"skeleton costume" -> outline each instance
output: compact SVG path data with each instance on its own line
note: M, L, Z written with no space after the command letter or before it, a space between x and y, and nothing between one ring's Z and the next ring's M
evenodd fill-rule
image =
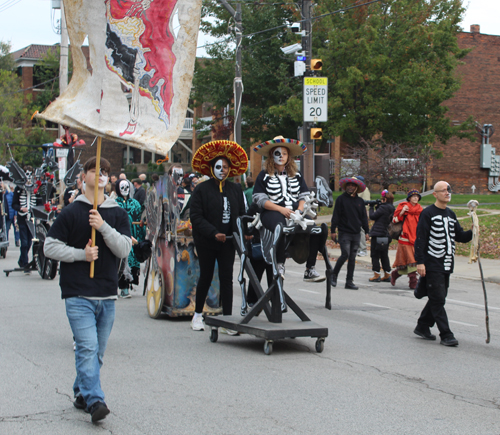
M34 230L33 224L31 222L31 216L33 207L37 205L37 196L36 192L38 186L34 181L34 172L31 167L25 168L24 172L26 181L24 186L17 185L14 191L14 195L12 201L12 208L17 211L17 220L19 228L20 238L21 242L20 255L18 262L19 268L25 268L29 266L29 259L28 254L31 247ZM21 211L22 208L27 208L27 211Z
M138 201L132 198L133 194L133 186L131 182L127 180L119 180L115 187L117 196L116 201L120 207L126 211L128 216L131 234L139 243L145 239L145 228L138 225L134 225L133 222L139 222L144 208ZM129 252L127 264L123 264L121 271L121 276L118 285L121 291L121 297L130 297L129 290L133 284L139 285L140 264L136 257L133 249Z
M472 240L472 230L464 231L460 225L454 212L448 208L442 209L433 204L425 208L422 212L418 223L415 247L415 256L417 264L425 264L426 276L420 278L415 296L419 298L428 295L428 301L419 318L416 330L427 332L436 323L440 332L441 339L454 336L449 327L447 315L444 307L449 285L450 277L454 267L455 241L466 243Z
M306 197L310 194L309 190L302 176L299 172L292 176L288 175L286 168L283 173L274 172L270 174L265 170L261 171L257 177L255 182L252 199L262 209L261 220L265 228L273 232L279 222L286 226L285 218L279 211L269 210L265 209L265 203L269 201L279 206L288 208L293 211L297 209L300 201L304 201ZM298 141L291 139L278 138L263 143L254 148L254 151L264 156L269 156L269 151L272 150L272 156L275 165L285 165L286 163L281 151L282 148L287 148L289 157L294 157L302 154L306 149L305 145ZM283 264L285 261L285 256L284 237L277 249L277 262ZM311 257L311 261L308 260L307 267L313 267L315 263L317 248Z

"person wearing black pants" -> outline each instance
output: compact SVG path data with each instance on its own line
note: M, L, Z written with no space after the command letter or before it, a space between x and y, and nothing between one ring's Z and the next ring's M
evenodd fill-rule
M436 336L431 333L430 329L436 324L439 330L442 344L446 346L457 346L458 342L449 326L445 305L450 279L450 275L453 271L454 265L455 241L466 243L472 240L472 230L464 231L460 225L454 212L446 206L451 199L451 187L446 181L440 181L435 184L433 194L436 199L434 204L425 208L420 215L417 227L415 246L415 258L417 262L417 269L420 279L415 290L415 297L420 298L428 295L428 300L418 320L414 333L427 340L436 340Z
M367 216L364 202L357 194L365 189L364 183L354 177L341 179L340 184L341 188L345 189L345 192L336 199L331 224L331 234L332 240L337 241L336 231L338 227L339 234L338 239L341 250L341 255L338 259L332 273L331 283L335 288L339 272L346 260L348 260L347 273L345 288L352 290L358 290L358 288L353 282L353 277L357 252L359 248L361 227L365 230L365 236L368 241L369 236L369 232Z
M245 152L236 142L224 141L212 141L199 148L193 157L192 166L195 171L213 177L206 181L197 185L191 196L190 217L192 223L193 235L200 267L200 276L197 284L195 310L191 325L192 329L197 331L206 329L202 317L203 309L213 276L216 259L218 264L220 287L220 299L224 315L232 315L233 287L233 266L235 255L235 250L231 236L237 229L236 218L245 214L245 202L241 185L227 181L228 176L242 175L248 166L248 160Z
M388 233L388 226L392 219L395 209L393 205L394 197L392 193L385 190L381 193L382 198L377 206L370 201L369 214L370 219L375 221L370 231L371 243L371 251L372 269L374 273L373 277L368 279L371 282L390 282L391 278L390 274L391 268L388 251L391 240ZM380 262L382 266L385 276L381 277L381 273Z

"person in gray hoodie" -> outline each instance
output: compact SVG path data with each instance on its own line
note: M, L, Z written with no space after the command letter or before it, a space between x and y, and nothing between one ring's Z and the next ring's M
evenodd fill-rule
M118 259L128 257L132 244L128 215L115 201L105 196L104 191L110 171L110 163L102 158L98 186L95 186L96 158L92 158L85 163L81 180L85 182L85 193L77 197L74 202L64 208L51 227L44 245L44 253L47 257L60 261L60 284L62 297L65 301L67 316L76 342L75 361L77 375L73 387L75 397L74 406L89 412L93 423L103 419L110 412L105 402L100 380L100 369L109 336L114 322L118 280ZM93 210L94 188L98 189L98 210ZM91 235L92 227L96 230L95 246L92 246ZM91 263L94 262L94 277L90 277Z

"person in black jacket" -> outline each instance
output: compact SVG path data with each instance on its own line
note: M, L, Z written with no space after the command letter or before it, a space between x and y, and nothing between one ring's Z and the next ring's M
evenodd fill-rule
M245 152L237 143L229 141L212 141L199 148L193 157L192 164L193 169L212 178L197 185L191 196L190 215L192 226L193 237L200 265L200 276L197 284L195 313L192 320L192 329L196 331L205 329L202 314L206 299L213 277L216 260L218 264L220 287L220 297L223 315L231 315L233 298L233 266L235 255L235 250L232 238L228 239L237 229L236 218L245 214L245 206L243 192L239 184L227 181L228 177L242 175L248 167L248 159Z
M338 273L347 259L348 261L347 273L345 289L358 290L358 288L353 282L353 278L356 256L359 246L361 227L365 232L365 237L368 241L369 235L368 221L364 201L357 194L365 189L364 183L353 176L352 178L345 178L340 180L340 186L346 191L336 199L331 224L331 234L332 240L337 241L336 230L339 230L338 240L341 250L341 255L337 261L333 271L331 284L335 287L337 283Z
M381 202L377 206L370 202L369 211L369 215L370 219L375 221L371 229L369 234L371 238L371 249L372 269L374 273L373 277L368 280L371 282L390 282L391 278L390 274L391 268L388 252L391 239L389 237L388 230L388 226L392 219L395 209L393 205L394 195L385 189L381 194ZM384 271L384 275L382 278L380 272L381 271L380 262Z
M458 342L449 326L445 305L450 279L454 266L455 241L466 243L472 240L472 230L464 231L460 225L455 214L447 205L451 198L451 187L446 181L440 181L435 184L433 194L436 199L435 204L427 207L423 210L418 221L415 245L415 257L417 264L417 269L420 279L414 294L418 299L428 295L428 300L419 318L414 333L427 340L436 340L436 336L431 333L430 328L436 324L439 330L442 344L446 346L457 346Z
M129 221L127 214L116 202L103 194L107 184L110 165L106 159L101 158L100 163L101 168L96 187L96 158L92 157L84 164L82 178L86 185L85 192L64 208L51 227L44 244L44 253L46 257L61 261L60 278L61 295L65 302L66 312L73 334L76 345L75 352L75 365L77 374L73 387L75 399L74 406L90 413L93 423L103 419L110 412L104 400L104 393L101 386L100 372L106 347L115 317L115 301L117 297L118 273L118 259L127 257L132 245ZM93 209L94 192L97 188L97 209ZM95 246L92 246L92 228L96 229ZM94 275L90 278L91 262L94 262Z

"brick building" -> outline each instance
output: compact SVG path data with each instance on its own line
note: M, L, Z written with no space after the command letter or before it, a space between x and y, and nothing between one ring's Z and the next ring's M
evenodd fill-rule
M500 36L481 34L479 25L473 25L470 32L463 32L458 35L459 48L469 48L473 50L462 60L465 64L458 67L457 74L461 77L462 83L460 89L453 98L444 103L450 109L447 115L451 121L463 121L471 114L480 125L491 124L498 132L490 138L490 142L500 156ZM452 139L445 145L435 143L435 148L443 153L443 158L434 161L427 174L427 185L431 186L436 182L442 179L448 181L456 193L472 193L472 186L475 186L475 192L482 194L492 193L489 189L489 169L480 167L480 160L481 138L479 134L475 143L468 140ZM498 182L498 177L490 182Z

